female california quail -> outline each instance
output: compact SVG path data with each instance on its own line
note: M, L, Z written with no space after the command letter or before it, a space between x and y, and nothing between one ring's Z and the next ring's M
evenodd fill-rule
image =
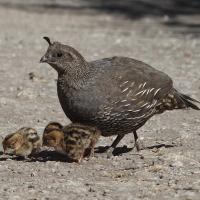
M137 149L139 149L137 142L137 135L136 130L145 124L148 119L154 115L168 110L189 108L200 110L193 102L198 102L198 101L178 92L173 86L171 78L167 75L140 61L126 57L114 57L88 62L84 58L78 51L71 47L57 42L52 43L48 37L43 37L49 44L48 50L39 62L45 62L51 65L58 73L57 89L59 100L64 111L67 116L72 122L76 122L88 125L95 126L101 130L103 136L117 135L117 137L111 146L110 152L114 149L125 134L133 131Z

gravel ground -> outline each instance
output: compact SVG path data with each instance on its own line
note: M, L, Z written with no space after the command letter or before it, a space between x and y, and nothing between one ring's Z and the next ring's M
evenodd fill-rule
M36 128L41 136L44 126L50 121L58 121L66 124L70 122L65 116L59 104L56 92L56 80L57 76L54 70L47 65L39 65L39 60L46 50L47 44L41 37L48 36L54 39L73 46L78 49L88 60L92 60L117 55L129 56L146 62L171 76L177 89L200 100L200 41L198 35L198 26L169 26L165 23L171 20L168 15L158 16L144 16L136 19L120 14L91 9L76 9L81 1L77 1L72 10L73 1L59 1L56 9L47 5L48 1L9 1L1 0L0 5L0 88L0 135L3 136L23 126L30 126ZM171 111L154 117L143 127L139 131L140 140L149 148L141 151L139 156L135 150L130 151L134 144L132 134L127 135L120 144L115 156L110 159L106 158L105 154L98 152L88 161L84 161L80 164L64 162L63 158L54 152L45 150L39 154L39 157L33 160L23 160L0 154L0 199L97 199L113 199L118 200L147 199L170 200L175 199L186 200L200 200L200 112L192 110L184 110L182 111ZM196 14L188 16L181 15L176 16L176 20L180 20L194 23L200 20L200 15ZM103 146L110 145L114 138L102 138L97 145L99 152ZM34 79L30 79L30 71L35 74ZM154 148L162 143L166 145L159 148ZM62 7L65 2L69 7ZM55 3L55 0L49 3Z

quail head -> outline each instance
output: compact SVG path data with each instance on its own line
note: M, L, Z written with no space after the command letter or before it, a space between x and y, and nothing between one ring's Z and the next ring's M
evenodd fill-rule
M9 154L25 157L26 157L39 151L41 144L40 138L38 135L36 130L32 128L24 127L22 128L21 128L15 132L10 134L5 137L2 143L3 145L4 153Z
M196 110L200 110L196 104L200 102L178 91L174 88L172 79L169 76L145 63L132 58L117 56L88 62L78 51L71 47L57 42L51 42L47 36L43 38L48 42L49 46L45 54L40 61L47 63L55 69L58 73L57 90L60 103L67 117L74 123L79 123L96 127L100 130L103 136L117 135L116 140L111 144L110 152L114 149L125 135L131 132L133 133L137 149L139 150L137 143L138 136L136 132L142 126L153 116L168 110L191 108Z

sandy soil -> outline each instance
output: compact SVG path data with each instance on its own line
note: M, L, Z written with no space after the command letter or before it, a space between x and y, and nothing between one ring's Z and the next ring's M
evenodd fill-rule
M36 128L41 136L44 126L50 121L59 121L65 124L70 123L62 111L57 98L56 89L56 72L48 66L39 64L40 57L46 52L47 44L41 37L47 36L75 47L89 60L118 55L133 57L146 62L158 69L162 70L171 76L177 89L200 100L200 41L196 30L186 27L168 26L164 23L169 20L169 16L146 16L136 19L114 13L109 13L93 9L84 10L78 9L60 8L56 9L39 5L16 6L12 4L14 1L1 0L0 6L0 135L3 136L23 126L30 126ZM4 155L0 155L0 199L99 199L131 200L136 199L151 199L170 200L174 199L187 200L200 200L200 112L192 110L177 111L169 112L154 117L143 127L138 132L141 140L150 148L140 152L141 156L137 155L135 150L130 151L134 144L132 134L127 135L119 145L118 151L110 160L102 153L96 153L94 158L80 164L64 162L62 157L51 151L43 151L37 159L27 161ZM114 138L102 138L97 145L97 151L104 146L110 145ZM195 14L195 16L188 16L187 20L199 21L200 17ZM36 75L32 81L29 76L30 71ZM165 146L158 149L153 146L165 143ZM186 16L178 16L184 21ZM3 4L6 2L11 2L11 4Z

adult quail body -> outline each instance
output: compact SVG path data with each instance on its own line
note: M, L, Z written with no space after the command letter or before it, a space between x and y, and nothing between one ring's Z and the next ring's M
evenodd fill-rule
M137 142L138 136L136 130L143 126L147 120L156 114L162 113L167 110L190 108L200 110L193 102L200 103L194 99L177 91L173 86L172 80L169 76L162 72L157 70L145 63L128 57L114 57L88 62L84 58L78 51L71 47L57 42L52 43L48 37L43 37L49 44L47 51L39 62L45 62L52 66L58 73L57 90L60 103L66 115L72 122L77 123L94 126L101 130L103 136L117 135L117 137L111 146L110 151L114 149L125 134L133 131L137 149L139 149Z

